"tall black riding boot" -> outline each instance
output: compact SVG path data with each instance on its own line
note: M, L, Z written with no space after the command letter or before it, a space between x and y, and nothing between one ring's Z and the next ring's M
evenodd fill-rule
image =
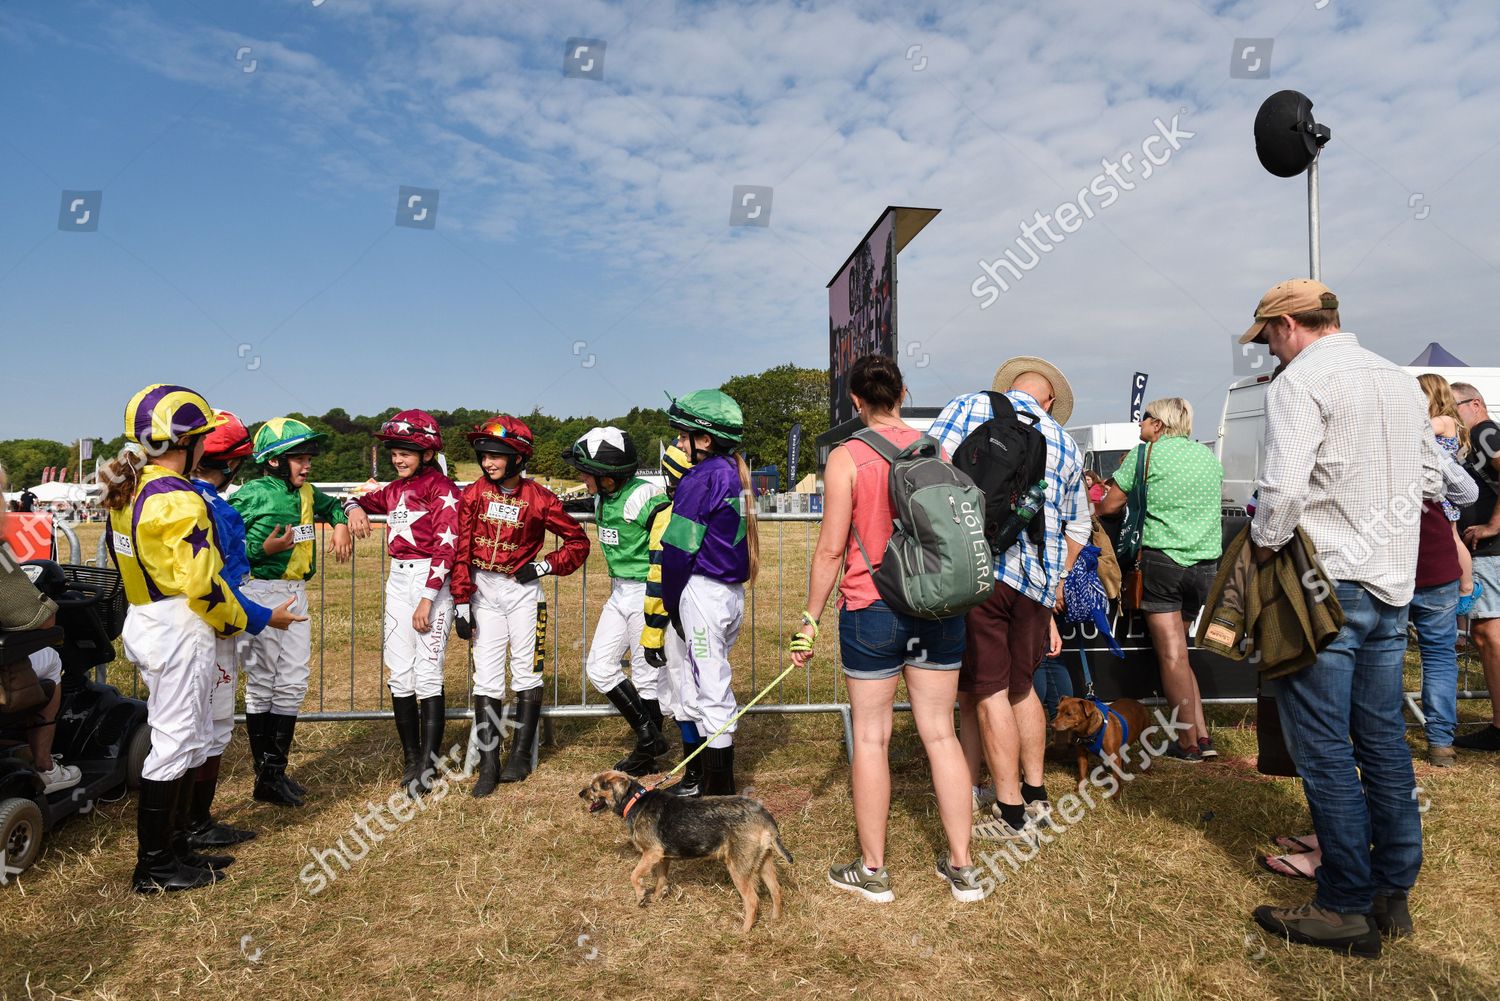
M477 779L471 793L476 799L492 795L498 780L501 733L495 722L501 717L503 701L486 696L474 695L474 734L479 756L479 766Z
M641 702L646 711L647 715L656 726L658 730L665 734L664 717L660 707L660 700L653 698L648 698L642 697Z
M290 767L290 752L297 720L297 714L281 714L271 713L271 730L273 745L280 755L286 768ZM288 789L300 799L306 798L306 788L284 772L283 777Z
M292 791L285 781L284 776L286 762L277 745L274 728L277 717L270 713L246 713L247 724L256 770L256 780L252 796L255 801L287 806L302 806L302 799Z
M704 759L705 752L695 754L704 742L701 738L690 742L684 735L683 742L683 761L691 757L683 771L682 778L676 783L663 790L674 796L690 798L701 797L702 792Z
M215 796L222 755L217 755L208 759L195 773L189 809L188 844L193 849L225 847L256 838L256 832L237 828L216 821L211 814L211 807Z
M415 695L399 696L391 694L396 728L402 747L404 767L400 782L402 789L412 790L421 772L421 741L418 703Z
M500 782L507 783L523 781L531 774L532 763L541 709L542 687L515 693L517 719L515 734L507 762L500 776Z
M649 774L655 770L655 759L669 750L669 746L656 723L651 718L632 681L626 679L608 692L607 696L634 731L637 742L635 747L627 757L616 763L615 769L636 777Z
M222 878L220 873L213 870L185 866L178 862L170 845L180 780L160 781L141 779L138 795L137 816L138 860L132 878L132 887L135 892L179 891L208 886Z
M723 748L707 747L699 757L705 758L703 792L705 796L736 795L736 786L734 775L734 748L732 744Z
M247 712L245 716L247 737L250 745L253 768L258 775L267 750L270 745L269 735L269 720L270 714L266 712L258 713Z
M178 862L189 867L217 870L225 868L234 861L233 856L216 854L203 855L194 851L188 842L188 829L190 825L190 810L195 782L195 769L190 769L176 781L177 795L174 801L173 823L170 840L172 850Z
M438 765L445 726L445 693L440 691L438 695L417 700L421 726L420 775L416 784L417 793L422 796L431 791L439 775Z
M417 695L397 695L393 691L389 703L396 714L396 734L401 740L401 787L409 792L416 788L417 779L422 775L422 723L417 715Z

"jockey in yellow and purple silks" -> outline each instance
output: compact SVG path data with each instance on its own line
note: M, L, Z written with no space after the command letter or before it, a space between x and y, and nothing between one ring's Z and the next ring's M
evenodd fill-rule
M198 855L188 846L186 831L175 824L179 798L191 796L192 772L206 761L212 736L211 696L215 666L215 637L237 635L247 625L247 615L224 577L209 510L186 476L201 455L203 438L219 420L202 396L185 387L157 384L137 392L125 409L125 435L134 443L100 470L110 516L107 539L130 605L122 633L125 655L137 666L148 688L148 718L153 742L143 767L137 825L139 848L132 886L139 892L189 889L213 883L232 857ZM272 623L284 628L291 619L280 608Z

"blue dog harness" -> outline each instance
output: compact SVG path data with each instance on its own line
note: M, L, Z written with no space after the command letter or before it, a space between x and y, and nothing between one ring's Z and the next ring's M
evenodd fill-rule
M1094 735L1088 739L1087 746L1090 751L1097 756L1103 757L1103 745L1109 722L1111 718L1118 720L1121 728L1121 746L1123 747L1130 740L1130 733L1128 724L1122 715L1107 704L1090 694L1089 699L1100 711L1105 722Z

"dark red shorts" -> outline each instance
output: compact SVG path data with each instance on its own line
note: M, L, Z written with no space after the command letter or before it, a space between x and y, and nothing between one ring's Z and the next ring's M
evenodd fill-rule
M1003 583L997 583L992 598L966 614L967 639L958 682L959 691L981 697L1008 690L1013 695L1022 695L1031 690L1033 676L1044 654L1050 633L1049 626L1052 610L1029 598Z

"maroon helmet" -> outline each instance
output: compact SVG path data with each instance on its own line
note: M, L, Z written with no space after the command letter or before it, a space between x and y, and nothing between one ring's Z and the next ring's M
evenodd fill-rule
M375 434L388 447L406 448L414 451L441 450L443 446L441 433L437 423L431 415L421 410L412 409L399 412L387 420Z

